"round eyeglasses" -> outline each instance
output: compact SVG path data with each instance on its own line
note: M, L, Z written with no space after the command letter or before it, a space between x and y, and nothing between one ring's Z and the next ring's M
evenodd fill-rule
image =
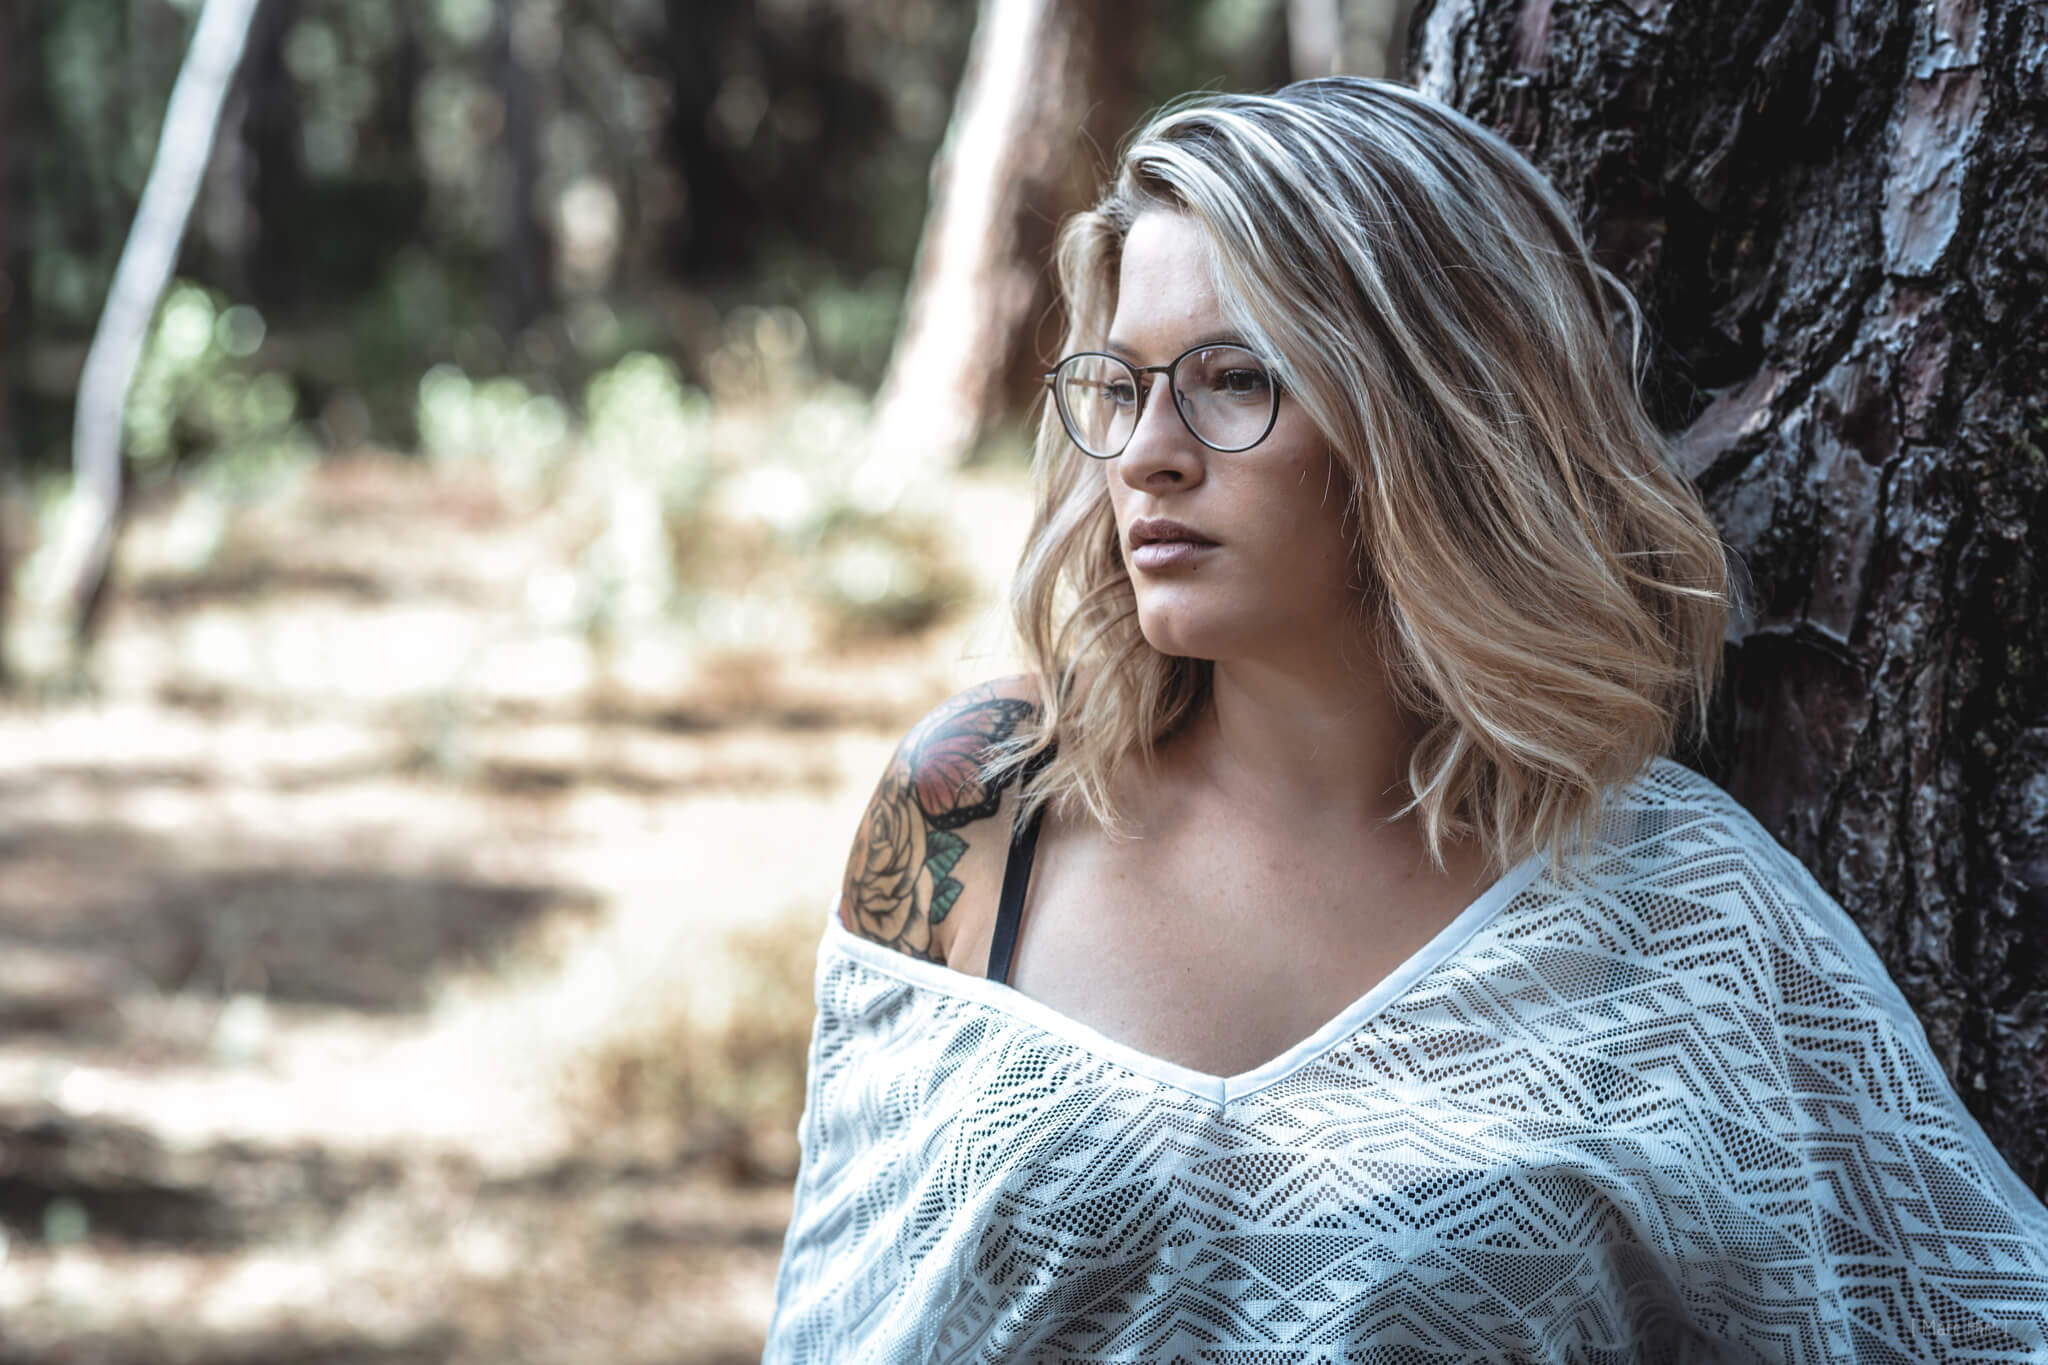
M1244 347L1226 344L1195 346L1167 365L1140 367L1108 353L1085 352L1069 356L1045 377L1065 429L1076 446L1092 458L1107 459L1122 454L1135 431L1147 397L1144 375L1164 374L1177 411L1190 433L1210 449L1228 453L1249 449L1264 439L1275 425L1280 385L1264 361Z

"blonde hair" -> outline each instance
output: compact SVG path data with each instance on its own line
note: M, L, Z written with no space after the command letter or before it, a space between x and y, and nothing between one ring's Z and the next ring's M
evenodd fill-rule
M1403 815L1418 815L1433 858L1451 840L1474 835L1499 868L1546 849L1555 865L1584 844L1606 794L1668 748L1688 713L1700 727L1719 669L1730 582L1718 535L1637 396L1641 319L1625 286L1593 261L1562 198L1512 146L1457 112L1388 81L1334 78L1295 83L1271 95L1211 96L1162 111L1125 150L1117 178L1097 206L1065 223L1058 245L1059 278L1070 312L1066 351L1101 348L1113 312L1122 241L1140 213L1163 210L1188 215L1208 238L1224 313L1266 357L1348 472L1364 611L1398 703L1418 722ZM1011 602L1041 707L1039 723L991 760L990 775L1013 774L1035 757L1045 767L1023 796L1026 815L1045 803L1123 831L1110 791L1119 766L1137 753L1149 766L1158 744L1203 707L1211 665L1155 651L1143 637L1099 467L1073 448L1048 402L1035 447L1036 510Z

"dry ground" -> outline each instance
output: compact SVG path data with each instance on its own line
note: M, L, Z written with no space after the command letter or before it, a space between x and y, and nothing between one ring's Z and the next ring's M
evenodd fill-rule
M990 601L1023 534L1024 499L1016 476L963 481L955 534L985 604L913 640L825 644L800 632L744 655L707 648L684 629L651 623L598 642L534 607L574 558L474 472L370 454L331 462L225 514L164 501L134 525L104 651L101 692L0 710L0 1361L694 1362L757 1358L787 1206L813 946L866 792L904 726L940 695L1004 665ZM203 514L217 548L187 568L177 547Z

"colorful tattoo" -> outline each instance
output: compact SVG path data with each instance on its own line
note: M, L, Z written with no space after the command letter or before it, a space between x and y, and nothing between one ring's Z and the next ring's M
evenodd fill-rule
M996 812L1009 779L984 783L978 765L990 747L1012 736L1037 710L1028 702L996 695L991 686L968 692L925 720L902 744L871 800L848 865L842 899L847 927L857 934L927 960L937 960L932 931L945 920L963 888L951 874L969 845L957 831Z

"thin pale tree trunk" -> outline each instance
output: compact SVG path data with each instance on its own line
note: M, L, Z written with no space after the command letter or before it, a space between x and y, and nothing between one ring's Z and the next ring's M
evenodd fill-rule
M995 420L1021 403L1061 330L1051 312L1050 249L1058 220L1085 204L1127 110L1128 69L1146 6L1093 6L1078 0L984 0L948 133L933 170L933 193L898 339L876 403L866 480L886 493L959 464Z
M157 307L170 280L258 0L205 0L166 109L157 151L83 367L78 390L73 438L74 486L57 545L53 584L70 611L74 662L82 663L89 649L103 595L118 526L123 481L122 438L126 399Z
M1580 210L1602 257L1637 289L1659 336L1650 378L1655 406L1753 585L1753 614L1732 631L1714 744L1691 758L1747 805L1860 923L1918 1013L1960 1093L2025 1180L2048 1184L2048 570L2048 299L2040 288L2048 208L2048 102L2042 99L2042 13L2019 0L1949 0L1913 6L1858 0L1822 7L1768 0L1554 7L1546 0L1440 0L1418 23L1410 55L1421 86L1526 146Z

